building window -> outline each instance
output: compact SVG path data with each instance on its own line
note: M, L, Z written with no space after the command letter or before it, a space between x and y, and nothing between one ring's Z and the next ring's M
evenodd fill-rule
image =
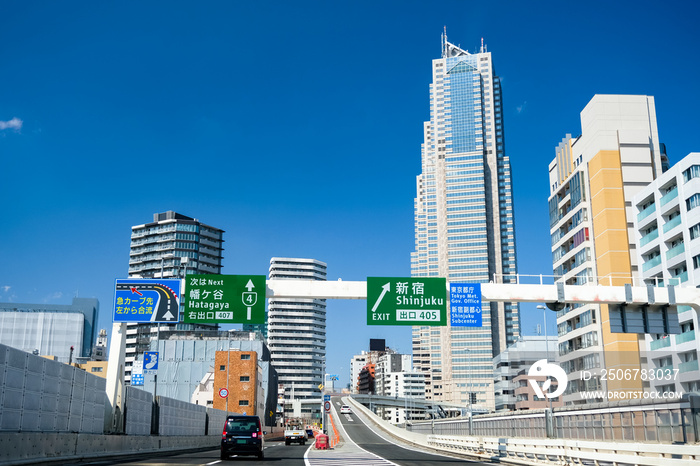
M220 365L220 371L224 371L226 370L226 366L224 365Z
M103 367L92 367L91 370L91 372L103 372Z
M700 237L700 223L691 227L689 231L690 231L690 236L691 240L696 238Z
M250 360L250 354L242 354L241 356L241 360Z
M686 207L688 211L700 205L700 194L696 193L686 200Z
M249 401L247 400L239 400L239 406L249 406Z
M240 382L248 382L250 381L250 377L248 376L240 376Z
M689 181L691 179L695 178L700 177L700 165L693 165L687 169L683 172L683 177L685 182Z

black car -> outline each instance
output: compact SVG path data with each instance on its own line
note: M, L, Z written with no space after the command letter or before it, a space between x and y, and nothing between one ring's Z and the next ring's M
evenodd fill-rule
M226 460L231 455L257 455L259 460L264 458L264 435L266 432L262 431L260 418L256 416L232 415L227 417L222 434L221 447L221 460Z

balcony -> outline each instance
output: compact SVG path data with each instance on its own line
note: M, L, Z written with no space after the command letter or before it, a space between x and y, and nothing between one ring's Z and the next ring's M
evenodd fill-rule
M641 238L640 242L640 246L644 246L650 242L658 238L659 234L657 229L648 234Z
M650 344L650 348L652 351L667 347L670 347L670 337L664 337L666 338L661 338L657 340L652 341Z
M678 365L679 373L681 373L693 371L698 371L699 369L698 361L696 360L692 360L694 361L683 362Z
M663 196L660 200L660 205L663 206L674 199L678 197L678 190L676 186L674 189Z
M668 260L684 252L685 252L684 242L679 244L673 247L666 252L666 259Z
M638 213L637 220L640 221L645 218L647 217L654 212L655 212L656 208L655 204L652 204L640 212Z
M661 256L659 255L643 263L643 271L645 272L661 264Z
M663 233L667 233L677 226L681 224L681 216L677 216L672 219L666 222L663 226Z
M675 341L676 345L677 345L691 341L695 340L695 332L694 330L690 330L675 336Z

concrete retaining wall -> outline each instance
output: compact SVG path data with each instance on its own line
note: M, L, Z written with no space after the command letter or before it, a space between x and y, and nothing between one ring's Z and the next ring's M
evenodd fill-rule
M127 456L143 453L173 452L192 449L217 448L220 444L220 438L216 436L170 436L166 437L57 433L0 433L0 464L4 466L35 464L39 462L55 460L63 462L71 460L77 460L115 456Z

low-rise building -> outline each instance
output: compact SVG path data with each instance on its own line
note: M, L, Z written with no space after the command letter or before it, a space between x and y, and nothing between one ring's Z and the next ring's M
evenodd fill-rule
M267 426L274 424L277 410L277 391L278 381L276 372L271 364L270 352L258 333L230 331L200 331L196 332L161 332L160 340L152 342L151 351L159 351L156 394L188 402L193 401L193 395L197 392L197 403L203 405L225 410L228 398L228 411L251 414L254 409ZM145 374L143 390L153 393L156 377L152 374ZM213 370L214 383L209 391L207 374ZM220 394L221 388L226 388L228 392L225 399ZM227 364L227 352L232 364ZM227 378L231 384L226 386ZM248 377L247 383L243 377Z
M78 357L90 358L97 335L96 324L99 311L99 301L93 298L73 298L71 305L8 303L0 303L0 343L31 353L55 356L58 361L64 363L74 362Z
M546 360L550 363L556 363L557 338L553 337L537 336L522 337L504 351L494 358L494 380L496 407L496 411L510 411L543 408L563 406L562 397L557 397L550 400L538 397L529 382L531 379L543 386L546 377L535 377L528 374L530 367L539 360ZM555 392L557 385L556 381L552 380L549 392Z

